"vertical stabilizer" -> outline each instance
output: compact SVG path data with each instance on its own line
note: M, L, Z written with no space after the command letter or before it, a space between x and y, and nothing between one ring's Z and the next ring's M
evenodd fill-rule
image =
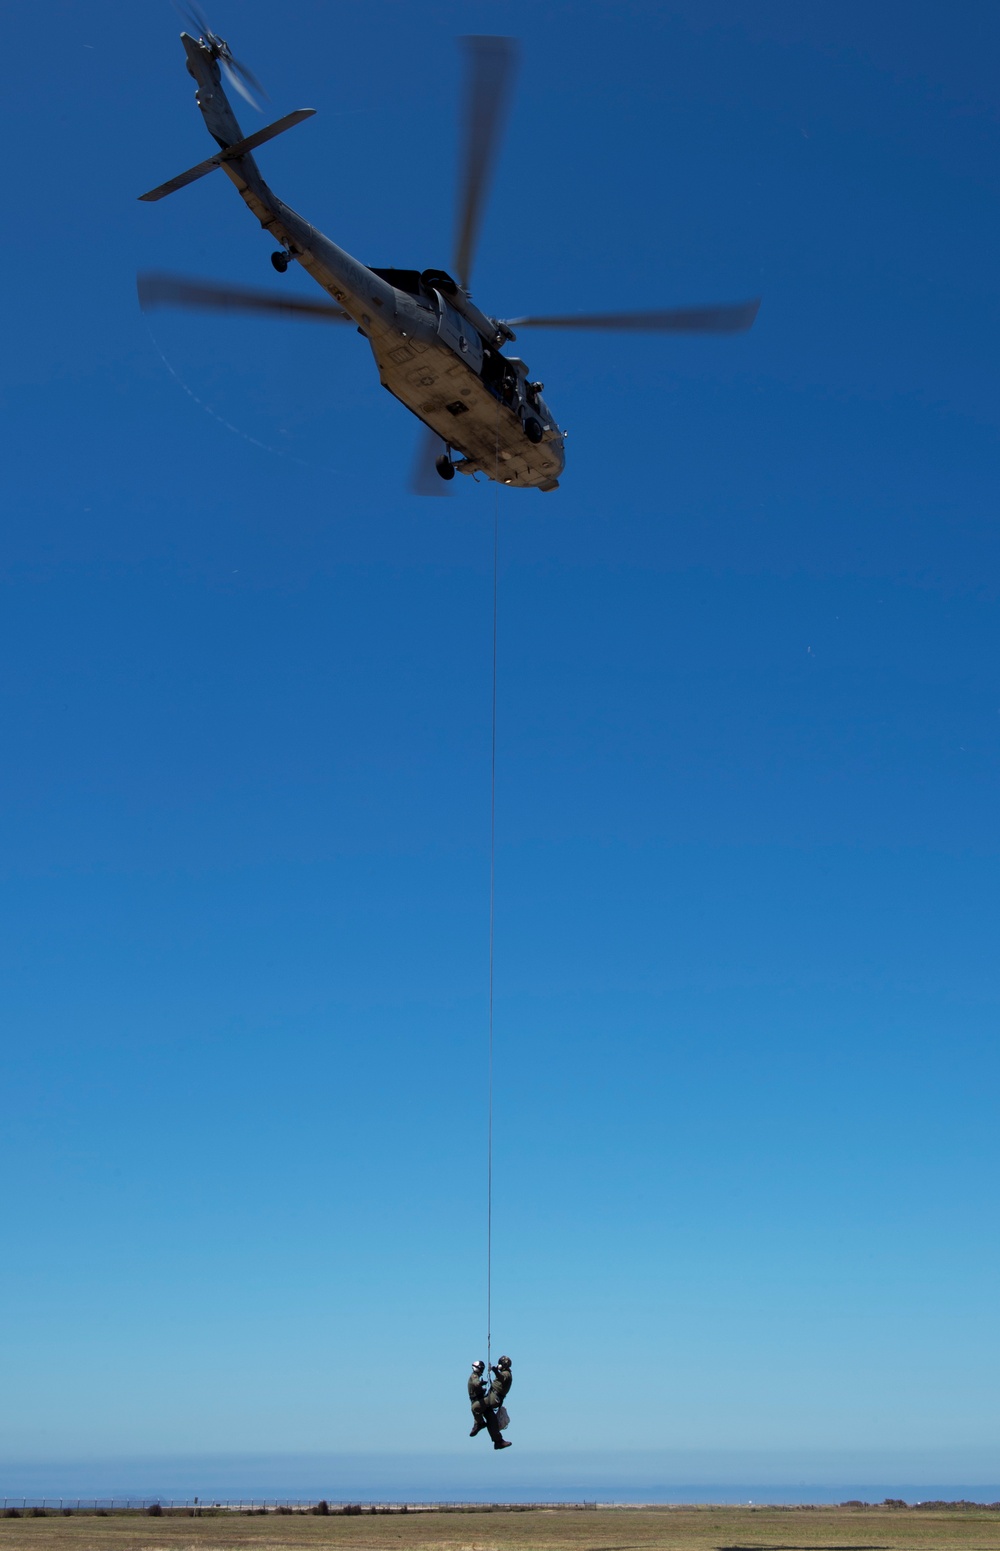
M187 57L187 69L197 83L196 100L209 131L223 150L244 139L244 135L222 85L221 72L218 59L210 46L184 32L181 38Z

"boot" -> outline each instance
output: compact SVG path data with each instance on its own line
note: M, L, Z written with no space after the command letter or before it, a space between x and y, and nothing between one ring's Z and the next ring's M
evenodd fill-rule
M482 1430L485 1428L485 1422L477 1419L475 1422L473 1427L470 1432L469 1436L474 1437Z
M501 1441L495 1442L493 1446L495 1450L499 1450L508 1448L512 1446L511 1441L501 1439Z

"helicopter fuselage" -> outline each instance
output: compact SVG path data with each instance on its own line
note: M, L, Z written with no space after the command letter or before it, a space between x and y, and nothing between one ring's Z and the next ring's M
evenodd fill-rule
M221 161L222 168L279 249L300 264L350 318L370 344L383 386L459 455L453 466L461 473L480 474L508 485L554 490L565 463L564 439L522 360L502 355L501 345L513 338L511 331L479 311L459 285L442 271L381 270L368 267L344 251L276 197L265 182L251 153ZM198 84L196 98L208 128L221 147L235 146L244 138L223 88L218 63L209 46L183 33L188 69Z

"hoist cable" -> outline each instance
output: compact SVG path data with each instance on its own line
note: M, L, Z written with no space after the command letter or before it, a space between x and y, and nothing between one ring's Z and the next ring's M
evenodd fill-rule
M496 787L498 559L499 515L499 461L500 403L497 399L496 448L494 480L492 639L492 693L491 716L489 929L488 1060L487 1175L487 1376L488 1383L491 1361L492 1282L493 1117L494 993L495 883Z

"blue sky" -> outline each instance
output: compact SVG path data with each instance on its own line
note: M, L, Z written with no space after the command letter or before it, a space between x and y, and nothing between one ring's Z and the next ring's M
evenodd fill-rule
M519 1468L550 1450L688 1451L745 1481L732 1457L870 1461L904 1480L983 1480L997 1424L997 773L1000 733L997 651L997 12L984 4L681 3L333 4L220 0L212 20L266 82L270 117L307 105L319 115L259 157L278 193L361 259L387 266L449 262L460 32L509 32L522 38L522 74L473 289L496 314L764 298L754 332L733 340L534 335L518 342L570 439L559 493L501 492L497 904L496 1345L513 1353ZM2 674L2 1213L0 1458L19 1460L334 1451L463 1453L465 1370L484 1345L484 1141L492 491L461 480L452 501L419 502L406 489L417 424L380 389L365 345L346 329L137 312L134 271L158 267L309 294L304 275L273 276L268 244L221 175L148 207L136 195L209 153L169 5L43 3L11 16L3 64L9 217ZM393 1399L414 1368L422 1401L412 1424Z

